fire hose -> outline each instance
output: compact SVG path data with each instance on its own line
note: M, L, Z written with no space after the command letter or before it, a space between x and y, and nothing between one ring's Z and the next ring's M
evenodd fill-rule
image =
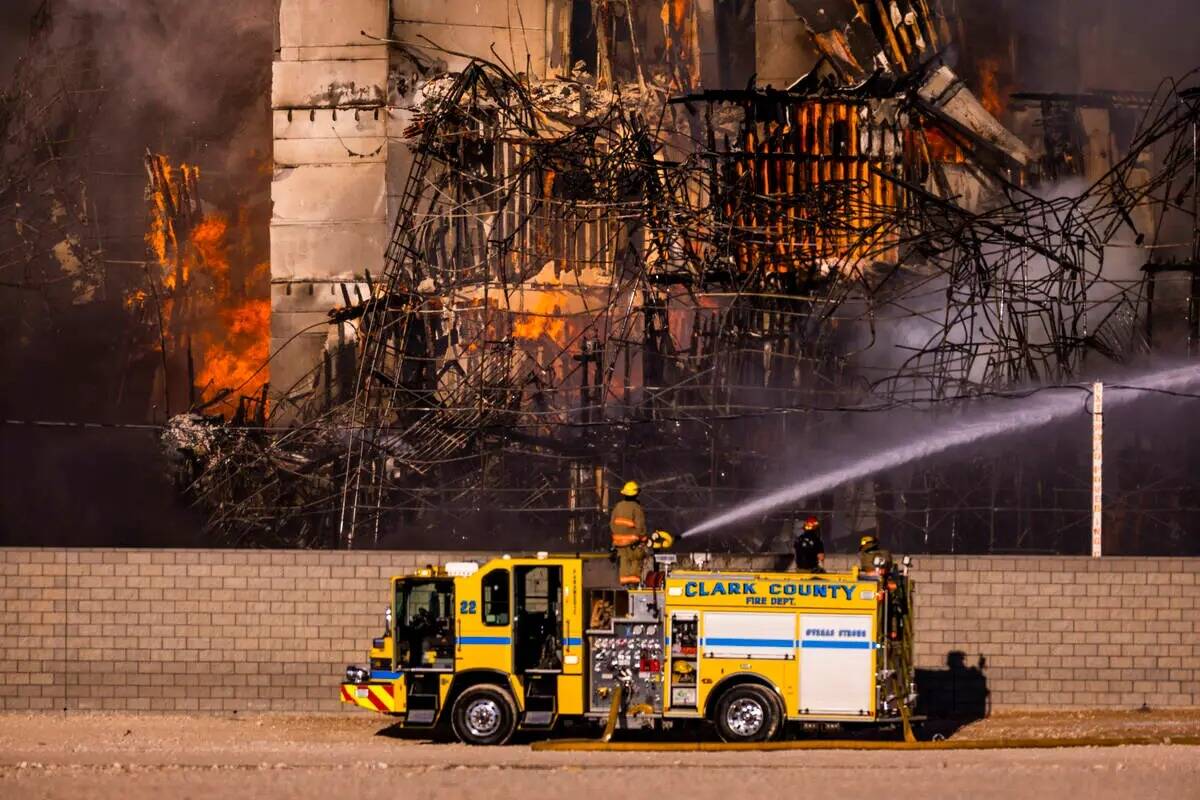
M607 739L537 741L530 746L536 751L604 751L627 752L644 751L665 752L776 751L805 750L840 750L929 751L1011 749L1057 749L1061 748L1169 745L1200 746L1200 736L1141 736L1129 737L1030 738L970 739L952 739L936 741L814 740L743 743L703 742L612 742ZM606 736L611 737L611 731L606 731Z

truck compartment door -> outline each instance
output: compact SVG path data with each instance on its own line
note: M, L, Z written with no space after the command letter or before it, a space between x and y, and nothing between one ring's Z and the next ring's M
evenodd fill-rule
M869 716L874 706L875 684L875 662L873 628L874 615L833 615L801 614L800 619L799 706L801 714L812 715L827 714Z
M704 613L701 649L705 658L766 659L790 660L796 657L795 629L796 618L794 613L754 612L708 612Z

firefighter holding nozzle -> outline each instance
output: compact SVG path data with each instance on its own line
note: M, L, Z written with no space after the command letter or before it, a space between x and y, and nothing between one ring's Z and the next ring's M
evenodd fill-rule
M669 548L674 539L667 531L656 531L648 535L644 511L639 499L640 489L636 482L630 480L620 489L622 498L613 508L610 520L612 544L618 559L620 584L634 589L642 584L648 547L657 550Z

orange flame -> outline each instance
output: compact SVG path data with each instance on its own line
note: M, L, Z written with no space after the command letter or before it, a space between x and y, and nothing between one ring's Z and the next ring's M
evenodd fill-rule
M566 319L561 315L564 304L556 292L540 292L532 296L532 302L527 302L523 313L516 315L513 320L512 331L514 339L537 340L544 336L558 343L562 344L566 328Z
M935 128L929 127L924 130L925 141L928 145L930 158L936 162L961 164L965 162L965 156L960 147L948 137Z
M163 333L168 349L177 349L186 339L191 345L196 366L195 385L202 400L228 390L229 396L210 408L231 414L243 396L257 397L270 376L265 366L269 353L270 314L269 265L230 260L230 238L241 231L231 228L227 215L201 209L198 193L199 169L184 164L175 169L164 155L150 155L146 162L150 180L148 191L150 218L145 239L150 256L159 266L158 280ZM138 289L125 298L127 307L144 307L149 296L145 290ZM244 214L238 213L239 227L245 227Z
M204 346L196 381L198 388L229 388L244 396L260 392L267 379L265 364L269 355L270 300L265 299L250 299L241 304L218 310L218 315L224 327L221 335L204 335L200 341Z
M1000 80L1001 62L999 58L989 57L978 60L980 102L987 111L995 117L1000 118L1006 107L1004 93L1001 89Z

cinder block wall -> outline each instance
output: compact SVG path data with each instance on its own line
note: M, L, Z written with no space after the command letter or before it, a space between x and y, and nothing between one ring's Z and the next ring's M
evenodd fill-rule
M370 639L381 631L387 577L427 564L471 557L458 553L67 549L0 549L0 709L179 711L337 711L337 685L346 663L362 662ZM1195 597L1200 581L1200 559L919 557L916 563L918 679L927 702L937 709L973 713L992 708L1200 707L1200 624ZM718 559L716 567L767 567L780 559ZM841 569L850 560L832 556L830 566Z

